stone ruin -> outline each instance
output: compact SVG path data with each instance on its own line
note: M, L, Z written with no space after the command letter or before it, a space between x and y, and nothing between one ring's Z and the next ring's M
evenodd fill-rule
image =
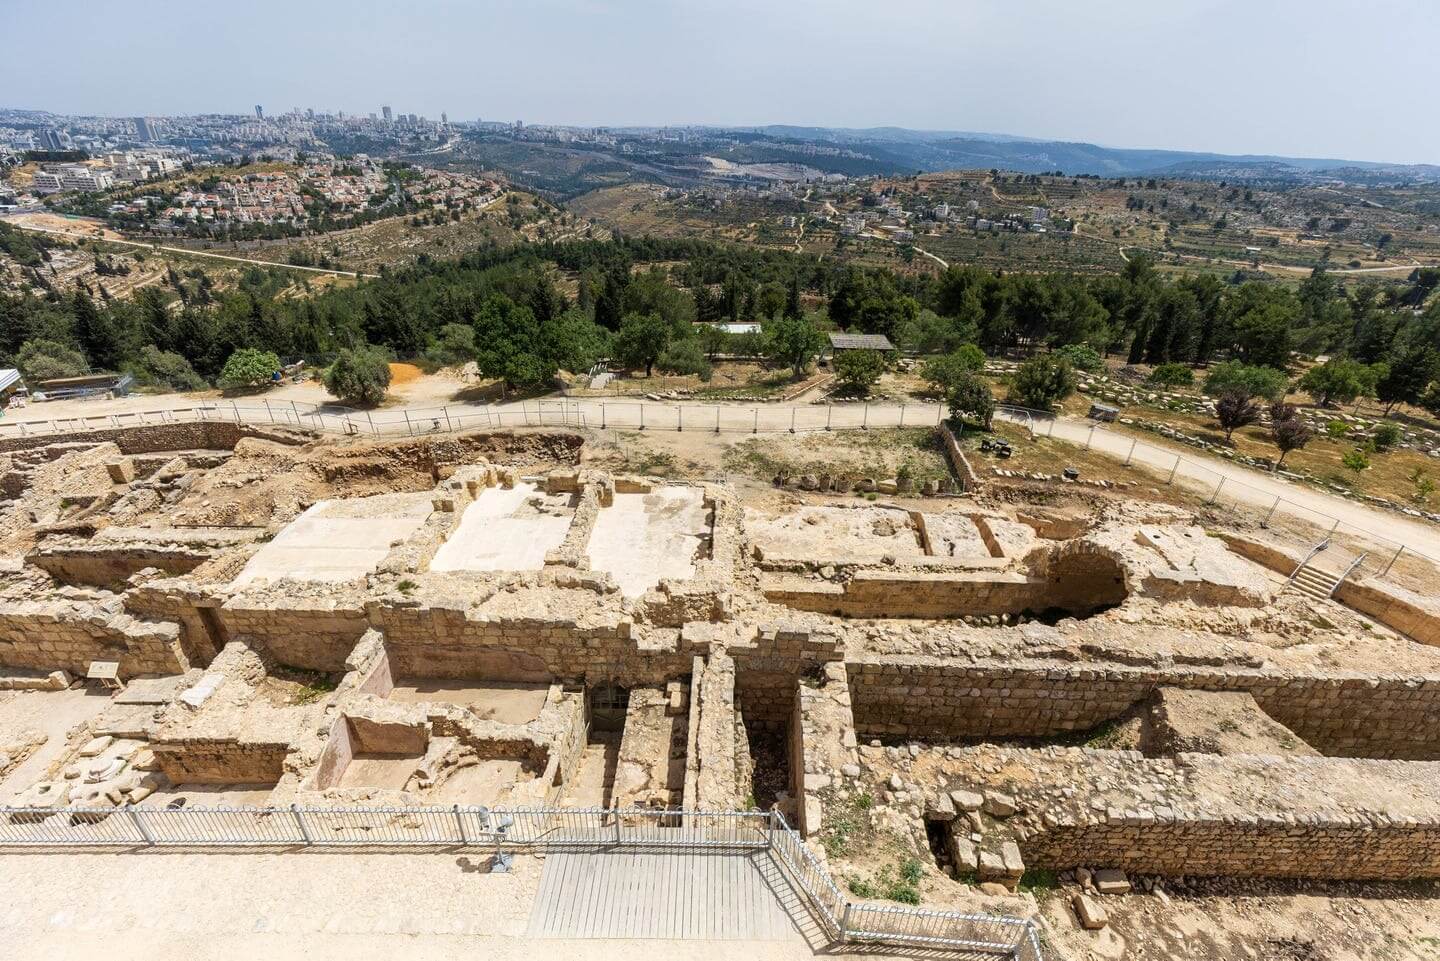
M926 866L925 898L963 904L971 891L1013 892L1028 869L1081 872L1099 892L1120 890L1113 873L1388 879L1440 876L1440 618L1433 601L1360 577L1349 595L1323 602L1281 591L1292 557L1254 532L1218 529L1183 509L1093 493L1030 503L978 493L894 504L810 491L752 504L729 485L616 476L586 467L583 436L540 430L386 442L327 442L287 430L191 423L2 444L0 468L0 803L33 812L67 804L103 817L126 803L639 807L722 810L777 806L857 892L890 870L879 851L906 850ZM94 662L116 662L123 691L70 703ZM37 733L20 706L79 712L69 729Z

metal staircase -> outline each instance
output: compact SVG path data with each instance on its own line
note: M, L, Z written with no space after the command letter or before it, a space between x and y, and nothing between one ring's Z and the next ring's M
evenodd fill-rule
M1314 546L1291 575L1281 593L1294 591L1318 600L1330 599L1340 585L1359 567L1368 554L1363 553L1356 557L1342 573L1337 575L1321 569L1313 565L1314 558L1329 548L1331 542L1327 539Z

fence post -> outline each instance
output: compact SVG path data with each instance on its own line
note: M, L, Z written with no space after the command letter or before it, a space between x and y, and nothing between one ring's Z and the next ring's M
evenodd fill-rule
M1281 498L1277 496L1272 507L1261 524L1262 529L1268 529L1269 524L1279 505Z
M1181 458L1177 454L1176 459L1166 483L1168 485L1172 484L1176 475Z
M1385 577L1398 559L1405 548L1402 543L1390 560L1386 567L1380 576Z
M1215 490L1207 503L1213 505L1216 501L1220 492L1225 482L1228 478L1222 476Z
M840 922L839 939L842 943L847 942L849 933L851 911L853 904L847 900L845 904Z
M754 419L753 421L752 434L758 434L758 408L754 408L752 411Z
M299 427L302 423L296 404L292 399L289 403L292 409L292 412L295 418L296 426Z
M865 402L861 430L868 430L868 402Z
M1085 446L1087 450L1091 449L1094 433L1097 425L1092 424L1090 428Z
M792 416L791 420L790 433L794 434L796 432L795 428L797 408L792 406Z
M1124 462L1124 466L1130 466L1134 450L1138 442L1138 438L1132 438L1132 444L1130 449Z
M154 837L147 825L142 820L137 809L132 804L126 803L125 810L131 821L145 842L147 846L155 846L156 842Z
M617 846L622 842L621 831L621 819L620 814L617 810L614 814L614 842Z
M606 429L606 404L602 401L600 405L602 414L602 419L601 430Z
M448 412L448 406L442 406L442 412L445 418L447 427L447 432L453 432L454 428Z
M903 402L900 407L899 427L903 429L904 426L904 422L906 405Z
M466 832L460 806L455 803L453 810L461 845L468 846L469 842Z
M676 405L677 417L677 432L683 432L683 405Z
M298 827L304 840L305 845L309 846L314 844L313 838L309 829L305 821L301 810L298 804L293 803L289 806Z
M715 408L716 421L715 422L715 433L718 435L721 431L721 408L717 405Z
M402 412L404 416L407 427L407 436L413 436L413 431L409 415L407 410L403 410Z
M234 401L232 401L232 411L234 415L235 421L238 424L242 421L238 412L238 407Z
M263 402L266 409L269 422L273 424L275 419L269 403L268 399L264 399Z
M638 429L642 431L645 429L644 418L644 414L645 406L643 402L639 405L640 407L640 423Z

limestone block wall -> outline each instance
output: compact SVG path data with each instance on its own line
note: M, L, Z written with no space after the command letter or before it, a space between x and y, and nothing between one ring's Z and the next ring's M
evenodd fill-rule
M812 631L800 625L768 624L759 627L754 638L749 644L729 647L736 665L736 696L747 723L755 728L782 731L789 726L795 706L795 683L798 675L842 657L842 643L838 635Z
M118 590L125 590L125 581L143 569L156 569L172 575L187 574L212 557L213 552L208 549L157 545L146 546L114 544L54 543L52 539L26 557L26 562L42 569L64 584L97 586Z
M1440 758L1440 677L1363 676L1351 674L1296 676L1280 671L1182 667L1159 669L1124 666L1081 666L1049 662L958 665L939 658L865 658L848 660L856 726L862 735L949 738L1048 736L1090 728L1118 716L1161 686L1214 691L1250 692L1261 709L1326 755L1427 760Z
M735 664L727 654L719 651L709 657L695 676L698 680L698 720L695 739L696 747L691 753L696 767L693 807L702 810L735 810L741 795L738 777L737 742L743 740L743 730L737 740L735 689Z
M216 616L226 636L251 638L275 662L297 668L331 673L344 671L346 659L358 641L370 626L365 610L357 604L353 607L334 600L287 598L269 601L241 597L230 600L216 609Z
M83 678L91 661L117 661L122 679L145 674L172 674L185 672L191 664L180 642L179 626L173 622L141 620L119 609L119 604L84 604L59 600L0 602L0 665L43 670L63 669Z
M962 491L971 492L978 490L981 485L981 480L969 462L948 423L942 422L938 430L948 458Z
M597 617L593 623L581 623L572 619L538 616L500 619L470 616L460 607L406 607L374 605L370 611L372 622L385 636L391 667L396 676L471 678L510 681L592 681L619 678L631 684L657 683L689 673L690 655L673 644L649 647L632 636L632 622L617 616Z

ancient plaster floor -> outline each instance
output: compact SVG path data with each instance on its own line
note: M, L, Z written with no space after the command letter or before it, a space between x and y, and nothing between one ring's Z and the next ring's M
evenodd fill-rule
M702 490L695 487L676 486L658 488L647 494L616 494L612 506L601 510L588 546L592 569L612 574L626 597L637 597L657 585L662 578L685 579L693 575L695 558L703 535L709 531Z
M344 788L367 788L393 790L403 790L422 758L423 754L406 755L367 753L357 753L343 769L337 786Z
M364 576L374 570L396 543L406 539L424 524L432 509L430 493L380 495L373 497L322 501L313 505L266 544L249 561L233 583L241 587L258 580L290 579L323 582L341 582Z
M547 552L560 546L567 534L574 515L568 497L542 495L533 483L520 482L512 489L488 488L465 509L458 527L435 554L430 564L431 571L517 571L542 569Z

